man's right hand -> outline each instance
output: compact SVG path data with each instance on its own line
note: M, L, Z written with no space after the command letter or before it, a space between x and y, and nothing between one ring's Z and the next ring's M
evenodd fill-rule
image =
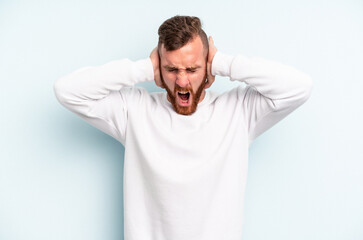
M162 85L160 74L159 62L159 58L158 47L154 48L150 55L150 58L152 62L154 74L154 80L156 85L161 88L164 88L163 83Z

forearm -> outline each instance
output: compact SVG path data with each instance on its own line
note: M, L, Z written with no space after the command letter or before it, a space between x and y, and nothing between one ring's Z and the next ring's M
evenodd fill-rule
M101 99L109 95L111 91L119 91L122 87L131 86L137 83L145 81L153 81L153 70L151 62L149 58L133 62L127 59L113 61L100 66L82 68L71 73L57 80L54 85L54 90L58 99L63 105L80 103L86 101L92 101Z
M57 98L62 105L82 118L90 124L118 140L124 144L125 139L128 111L127 100L130 96L129 92L136 93L130 89L121 89L127 86L131 86L137 83L145 81L152 81L154 77L153 70L150 58L133 62L127 59L119 60L110 62L101 66L93 67L88 67L80 69L57 80L54 85L54 91Z
M244 82L253 87L262 95L270 99L275 103L277 108L282 108L286 104L296 103L305 101L309 97L312 87L312 81L310 76L292 67L277 62L255 57L247 57L242 55L232 56L217 52L213 61L212 70L212 75L228 76L232 81L236 80Z

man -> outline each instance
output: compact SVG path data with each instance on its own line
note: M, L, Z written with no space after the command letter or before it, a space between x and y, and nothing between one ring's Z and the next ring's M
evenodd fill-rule
M242 55L230 56L217 51L211 38L207 39L198 17L176 16L165 21L159 28L159 43L148 58L133 62L127 59L113 61L98 67L89 67L78 70L58 80L54 87L56 95L61 104L104 132L115 138L125 146L124 169L124 228L125 240L240 240L242 235L244 194L247 175L249 145L254 139L306 101L310 95L312 84L310 77L292 67L259 58L250 58ZM222 94L206 91L213 83L215 75L228 76L231 80L245 82L247 87L240 86ZM166 89L166 92L152 93L132 85L145 81L155 81L156 85Z

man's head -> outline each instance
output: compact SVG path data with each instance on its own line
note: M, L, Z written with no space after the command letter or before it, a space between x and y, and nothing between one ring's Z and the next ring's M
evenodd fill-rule
M160 59L159 63L162 83L168 94L168 99L172 104L176 112L180 114L189 115L195 112L198 104L204 97L205 93L204 89L207 76L207 71L208 41L207 36L201 27L201 23L198 17L180 16L175 16L165 21L159 28L158 32L159 36L158 49Z

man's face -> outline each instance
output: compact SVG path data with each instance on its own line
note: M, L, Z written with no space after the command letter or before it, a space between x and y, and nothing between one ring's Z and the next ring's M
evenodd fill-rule
M161 46L160 55L161 80L168 94L168 99L172 104L177 113L185 115L189 115L195 112L198 104L200 102L204 99L205 93L204 87L206 82L206 78L207 74L206 69L206 59L207 55L203 48L202 42L199 36L198 36L181 48L173 51L166 51L163 45Z

